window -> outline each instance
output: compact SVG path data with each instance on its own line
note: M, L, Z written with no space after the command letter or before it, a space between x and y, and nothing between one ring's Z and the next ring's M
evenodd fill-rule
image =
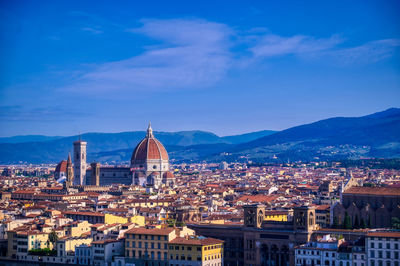
M373 248L374 248L374 242L371 242L370 247Z

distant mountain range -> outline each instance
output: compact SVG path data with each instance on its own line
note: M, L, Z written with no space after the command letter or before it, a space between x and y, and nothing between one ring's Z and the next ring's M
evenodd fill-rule
M226 161L249 160L262 162L267 161L273 161L277 162L299 160L307 161L314 160L331 160L369 158L391 158L400 157L400 109L392 108L385 111L361 117L348 118L344 117L331 118L313 123L294 127L278 132L268 130L233 136L221 137L209 132L199 131L165 132L155 132L155 136L165 145L172 161ZM0 160L1 164L22 162L41 163L57 162L67 157L68 152L72 151L72 144L78 137L18 136L0 139ZM132 152L137 143L145 136L144 130L134 132L110 133L88 133L81 136L88 144L88 161L96 160L102 162L128 162Z
M27 135L4 138L0 138L0 163L5 164L22 162L37 163L46 163L57 162L66 158L68 152L72 152L73 147L72 142L78 140L79 136L61 137L50 137L38 135ZM135 131L133 132L109 133L87 133L80 136L83 140L88 141L87 153L88 151L88 160L97 160L102 162L109 161L113 161L120 162L129 160L131 153L136 146L146 135L146 131ZM181 150L185 147L218 144L235 145L275 133L276 131L265 130L263 131L231 136L220 137L213 133L202 131L161 132L154 131L155 136L168 148Z

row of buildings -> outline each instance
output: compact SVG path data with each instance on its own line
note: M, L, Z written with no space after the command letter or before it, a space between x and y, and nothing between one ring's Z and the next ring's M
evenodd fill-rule
M394 228L399 227L400 189L400 171L391 169L344 168L338 163L296 163L281 165L255 165L250 163L192 164L170 165L167 152L154 136L150 125L146 136L133 151L131 165L124 167L105 167L95 162L83 169L86 145L80 140L74 143L74 155L54 168L43 166L5 166L0 181L0 257L15 261L30 261L66 264L105 265L279 265L397 265L396 245L398 236ZM24 175L38 170L46 172L46 175ZM388 238L372 234L384 234L392 236ZM125 171L127 176L119 175Z

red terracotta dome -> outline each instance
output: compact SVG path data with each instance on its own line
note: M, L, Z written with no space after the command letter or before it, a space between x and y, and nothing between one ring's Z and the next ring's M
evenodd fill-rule
M66 172L67 170L67 162L66 160L62 160L56 167L55 172L58 173Z
M143 162L147 160L168 160L168 154L166 150L162 144L153 136L153 134L150 124L148 129L146 137L137 145L133 152L131 159L131 163L133 164Z
M173 173L169 171L168 171L164 173L163 176L164 179L171 179L175 178Z

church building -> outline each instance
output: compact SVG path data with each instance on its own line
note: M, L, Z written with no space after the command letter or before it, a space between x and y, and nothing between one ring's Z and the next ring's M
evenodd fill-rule
M60 162L58 166L55 174L58 180L66 179L66 183L77 186L105 186L113 184L138 185L146 187L157 188L163 185L172 187L175 183L175 178L172 172L169 171L169 159L167 151L160 141L155 138L150 123L145 138L140 142L133 151L131 158L130 167L118 166L102 166L97 162L92 163L87 168L86 157L86 148L87 142L80 140L74 142L74 171L68 175L67 170L67 164L72 168L71 158L69 156L68 163L65 161ZM60 178L61 176L66 178Z

